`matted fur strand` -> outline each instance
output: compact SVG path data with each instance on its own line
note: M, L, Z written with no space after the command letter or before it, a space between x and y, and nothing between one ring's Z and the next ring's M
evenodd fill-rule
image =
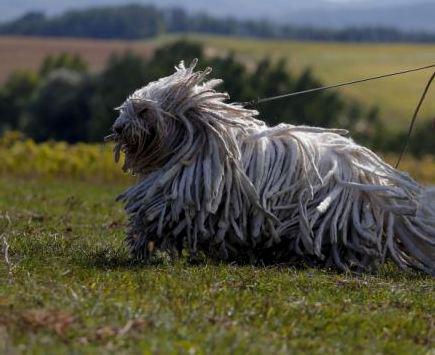
M188 68L181 63L174 74L151 83L133 93L122 105L111 136L115 143L115 160L119 159L121 151L125 153L124 169L138 176L138 182L119 197L124 203L130 221L126 239L132 254L141 258L148 258L151 248L175 252L187 247L191 254L202 251L211 256L226 260L273 263L291 260L298 256L342 269L373 270L388 257L403 268L410 267L419 269L431 274L435 274L435 190L423 188L406 174L393 168L368 149L347 138L344 130L282 124L272 127L255 118L259 112L226 101L229 95L213 90L220 80L204 80L211 70L195 71L195 60Z

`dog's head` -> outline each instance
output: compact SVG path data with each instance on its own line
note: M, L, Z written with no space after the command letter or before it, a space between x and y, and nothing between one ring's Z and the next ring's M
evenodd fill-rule
M184 147L195 144L196 140L201 139L206 143L207 136L206 132L224 131L221 126L243 126L249 122L246 117L252 118L258 112L245 109L239 105L227 104L223 102L228 98L228 94L216 92L213 88L223 81L217 79L204 81L205 77L211 72L211 67L201 71L194 71L197 62L195 59L187 69L182 62L176 68L176 72L135 91L119 108L119 115L112 127L112 134L107 138L115 142L115 160L118 161L122 151L125 155L125 163L123 169L136 174L143 174L161 167Z

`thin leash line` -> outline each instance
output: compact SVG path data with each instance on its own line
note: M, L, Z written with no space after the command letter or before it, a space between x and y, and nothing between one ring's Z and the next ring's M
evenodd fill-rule
M400 71L366 78L341 83L332 85L319 87L296 92L263 98L258 98L248 102L242 103L245 105L255 106L259 104L285 98L292 97L315 92L336 88L347 86L370 81L414 72L434 68L435 64L434 64L424 66ZM434 72L427 83L418 103L412 117L407 136L394 168L398 168L402 158L409 144L410 138L420 109L426 97L426 95L435 77L435 72Z
M355 80L332 85L319 87L290 93L270 97L262 98L258 98L251 101L244 103L246 104L255 105L276 100L285 98L292 97L315 92L320 91L336 88L352 85L369 81L405 74L428 69L435 67L435 64L409 69L391 73L389 73L371 77Z
M420 98L413 115L411 121L406 139L401 151L398 159L396 163L395 168L399 168L398 167L403 156L407 148L413 129L416 120L421 107L426 97L426 95L432 83L435 78L435 71L431 76L427 83L423 92Z

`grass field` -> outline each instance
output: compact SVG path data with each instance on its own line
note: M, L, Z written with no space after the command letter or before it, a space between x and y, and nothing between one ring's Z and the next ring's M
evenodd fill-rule
M417 272L404 272L389 264L377 273L369 275L340 274L334 271L284 265L271 267L227 265L204 261L198 265L191 265L184 259L172 262L161 256L148 266L130 260L123 243L123 238L126 219L121 204L114 202L115 197L131 182L118 172L119 168L110 163L110 147L91 145L69 146L63 143L46 143L38 146L31 141L15 141L11 135L0 141L0 161L4 162L0 171L0 270L0 354L30 353L34 354L85 353L147 354L186 353L193 354L220 353L341 353L432 354L435 349L435 279ZM428 165L434 167L433 161L417 161L407 158L404 162L409 170L430 182L435 182L435 170L429 175Z
M299 72L309 66L324 83L331 84L435 63L435 45L398 44L317 43L313 42L267 41L221 37L191 35L185 37L205 43L208 55L223 55L233 50L248 66L254 61L268 56L287 59L289 71ZM145 56L149 55L155 46L181 37L173 36L160 38L154 41L130 41L132 42L74 39L52 39L17 37L0 37L0 82L3 82L12 70L23 68L36 69L46 55L66 51L80 54L90 65L91 69L97 71L102 69L111 52L121 52L128 49ZM381 109L382 116L391 129L405 129L431 71L426 71L340 89L340 91L368 105L378 105ZM431 92L421 112L421 119L435 119L435 101Z
M130 261L122 243L124 218L122 207L113 200L124 186L113 184L84 183L72 180L21 180L2 178L0 182L0 208L4 235L9 245L10 266L2 260L0 264L0 353L93 353L107 351L115 353L223 353L287 353L293 351L309 353L357 353L424 354L434 349L435 330L434 325L435 304L434 293L434 280L421 274L402 272L390 265L375 275L359 276L309 268L232 266L209 263L190 265L184 260L172 263L162 258L150 265L141 265Z

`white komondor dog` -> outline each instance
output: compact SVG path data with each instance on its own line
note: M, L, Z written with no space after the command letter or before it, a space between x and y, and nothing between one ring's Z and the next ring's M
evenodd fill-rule
M125 153L124 169L138 176L138 182L121 195L130 221L126 240L132 253L136 257L147 258L153 248L173 252L187 248L192 255L199 251L224 260L271 263L302 259L343 269L372 270L389 257L402 267L413 267L431 274L435 273L435 192L422 187L406 174L393 168L368 149L345 137L345 130L281 124L272 128L254 117L259 113L236 104L225 103L229 95L213 90L220 80L204 81L211 69L194 72L195 62L188 69L181 63L174 74L151 83L133 93L122 105L111 136L115 143L115 160L119 159L121 152Z

